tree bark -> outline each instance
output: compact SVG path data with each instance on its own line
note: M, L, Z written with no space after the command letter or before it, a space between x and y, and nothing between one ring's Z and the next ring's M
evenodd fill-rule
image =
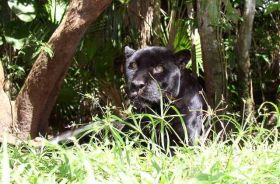
M209 1L197 0L197 9L198 27L201 41L202 53L203 65L205 73L205 79L207 98L209 104L212 108L216 108L216 106L222 101L222 97L226 95L226 84L225 65L222 52L223 49L220 36L218 33L218 28L211 24L211 16L210 12L214 9L209 7L217 6L215 9L219 12L218 0Z
M160 45L160 40L161 24L161 0L154 0L154 13L153 20L152 37L152 45Z
M48 119L55 102L62 83L65 76L71 63L72 58L79 43L87 28L110 4L112 0L72 0L70 3L65 16L62 22L53 34L47 44L52 48L53 56L51 56L43 50L35 62L23 86L16 99L16 105L17 119L16 123L18 128L18 132L15 132L19 138L25 139L29 137L34 138L40 134L45 135L48 127Z
M192 66L192 72L195 77L198 77L197 68L196 56L196 52L195 35L195 29L193 26L191 29L191 52L192 58L191 56ZM188 17L190 19L197 19L196 12L196 1L191 2L193 3L188 3L187 7Z
M155 0L140 0L142 1L136 0L134 0L130 2L129 7L129 15L134 18L136 23L137 29L139 33L139 47L141 48L151 45L152 35L152 25L154 17L154 12Z
M11 102L7 94L4 92L3 87L5 79L4 71L2 65L1 60L0 63L0 103L1 101L0 110L0 126L1 124L0 131L0 137L3 137L3 134L6 133L11 133L11 131L13 119L12 107Z
M173 4L172 7L171 11L170 18L168 25L168 30L169 34L168 34L169 36L167 46L168 49L173 50L174 48L174 46L173 46L176 36L176 28L175 24L176 14L177 10L176 12L176 8Z
M250 66L251 66L249 53L251 45L251 42L253 23L255 13L255 9L256 1L254 0L246 0L244 6L243 14L242 16L243 20L240 25L237 36L236 53L237 53L238 75L238 82L240 86L239 89L241 97L245 104L245 114L248 115L253 113L254 111L254 105L253 94L252 83Z

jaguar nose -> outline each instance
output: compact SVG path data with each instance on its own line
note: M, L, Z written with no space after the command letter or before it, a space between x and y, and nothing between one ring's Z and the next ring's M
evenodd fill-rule
M136 97L138 93L135 91L130 93L130 98L135 98Z
M135 90L139 92L139 91L143 90L145 86L145 82L142 80L133 80L131 85L132 85L133 88L135 88Z

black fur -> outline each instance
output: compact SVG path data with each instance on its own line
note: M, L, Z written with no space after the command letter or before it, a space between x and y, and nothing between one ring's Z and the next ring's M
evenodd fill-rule
M134 50L128 47L125 47L125 55L126 59L125 68L125 73L127 84L129 97L139 113L144 112L149 112L149 109L159 110L161 96L164 99L172 99L174 106L181 112L188 133L189 143L191 146L200 135L202 127L202 110L205 105L204 99L201 95L202 88L197 79L193 76L189 70L185 69L185 64L190 60L191 56L190 51L186 50L180 51L174 54L171 51L164 47L149 47L138 50ZM182 123L179 118L175 118L170 122L171 126L175 131L176 133L169 132L170 143L180 144L177 133L182 141L185 137L185 132Z

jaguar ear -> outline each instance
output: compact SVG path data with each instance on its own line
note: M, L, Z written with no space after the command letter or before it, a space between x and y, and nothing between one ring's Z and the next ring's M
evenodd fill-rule
M189 61L191 58L191 54L190 50L180 50L182 51L177 51L179 52L175 53L176 64L179 66L186 65Z
M134 53L136 51L128 46L126 46L125 49L125 57L127 58L131 57Z

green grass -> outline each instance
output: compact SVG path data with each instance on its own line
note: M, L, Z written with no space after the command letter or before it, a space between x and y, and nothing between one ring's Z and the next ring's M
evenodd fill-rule
M126 184L141 183L170 183L174 184L197 183L280 183L280 141L277 128L276 127L270 130L263 128L263 123L248 126L248 122L243 121L242 125L236 125L237 128L235 132L226 134L226 139L221 139L222 134L214 134L211 139L207 139L198 146L188 147L175 147L175 155L171 156L163 152L156 146L150 142L152 146L148 147L139 145L139 139L122 139L119 132L105 119L102 126L112 134L105 134L102 141L94 141L90 143L80 145L74 142L74 146L66 146L45 142L43 146L39 148L28 144L24 144L17 146L13 146L3 143L1 147L0 159L2 168L0 173L3 183L77 183L122 183ZM220 116L211 114L211 118L216 119L220 122L237 124L237 116L232 115ZM263 116L262 121L266 122L264 116L267 117L263 111L257 111Z

